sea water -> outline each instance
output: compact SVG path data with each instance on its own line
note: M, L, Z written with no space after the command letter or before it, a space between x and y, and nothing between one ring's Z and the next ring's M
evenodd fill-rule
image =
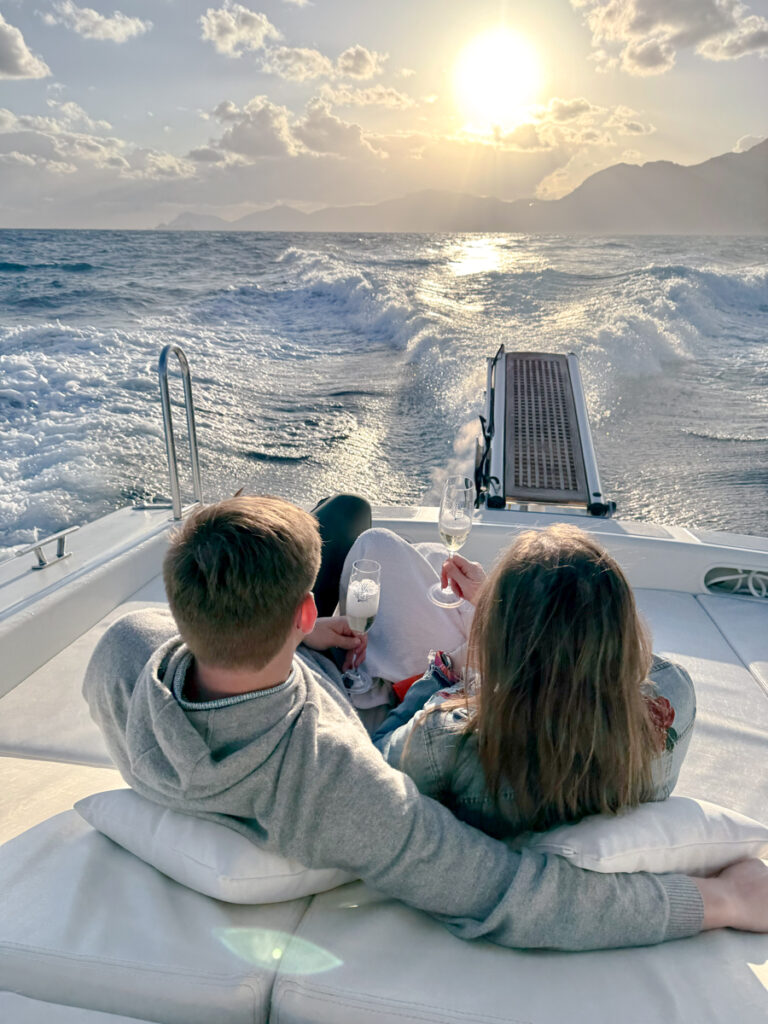
M211 499L245 489L280 494L306 505L338 490L351 490L381 504L437 503L445 473L470 473L485 380L485 359L503 342L509 350L574 351L580 359L603 489L625 517L768 535L768 279L765 240L741 238L618 237L598 238L488 234L402 235L28 231L0 231L0 549L16 546L66 526L90 520L132 500L168 494L156 369L159 352L169 341L183 346L192 368L205 496ZM186 466L181 388L173 383L179 457Z

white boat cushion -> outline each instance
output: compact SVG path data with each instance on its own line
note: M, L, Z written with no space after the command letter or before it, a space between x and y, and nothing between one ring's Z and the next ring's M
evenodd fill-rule
M432 919L369 889L360 882L316 897L298 927L297 939L323 946L340 964L326 973L310 975L280 969L273 993L271 1021L286 1024L539 1024L765 1024L768 1004L768 936L721 930L658 946L583 953L508 950L483 942L465 942L453 936Z
M2 714L0 718L0 754L27 758L78 763L101 767L114 766L100 731L91 718L88 707L81 693L86 667L97 644L108 627L121 616L139 608L166 606L162 577L158 576L129 599L113 609L97 623L42 665L2 699Z
M54 817L0 847L0 988L34 999L168 1024L249 1024L268 1020L270 996L278 964L309 902L305 899L256 907L219 902L175 883L92 829L72 809ZM313 970L331 969L336 961L317 948L303 944L304 958Z
M768 695L768 644L765 639L768 634L768 600L735 596L702 595L697 598L700 605L712 619Z
M768 857L768 827L748 817L707 802L687 797L673 796L662 802L645 804L616 815L592 815L575 824L567 824L527 838L524 845L542 852L557 854L586 869L601 872L625 872L648 871L656 873L676 872L703 875L713 874L732 862L750 857Z
M309 869L258 846L237 832L216 823L170 811L148 801L129 789L97 793L78 802L74 807L87 822L121 846L183 885L215 898L234 903L270 903L323 892L354 880L352 875L337 869ZM768 826L716 805L686 797L672 797L666 801L642 805L617 816L598 815L539 834L529 834L513 844L563 856L583 868L601 872L625 872L642 871L710 874L741 858L768 856Z
M768 936L722 930L655 947L574 954L538 951L512 951L456 939L430 919L357 883L315 897L299 926L297 938L321 945L342 964L326 974L304 976L280 970L273 994L273 1020L287 1024L431 1024L561 1024L646 1024L668 1021L702 1024L765 1024L768 1001ZM755 818L764 817L768 803L768 772L764 769L768 741L768 701L764 692L692 595L661 591L638 591L638 600L654 632L654 649L675 659L692 673L698 700L697 724L675 794L703 797Z
M652 628L654 650L671 658L687 669L693 679L697 700L697 716L689 749L674 794L703 798L759 820L764 820L768 806L768 772L765 767L768 747L768 695L720 632L706 611L692 595L667 591L636 590L638 606Z
M354 876L338 869L311 869L267 850L232 829L209 820L174 812L151 802L128 788L98 793L78 801L74 809L93 827L133 854L183 885L214 898L232 903L255 904L275 903L318 893L352 881Z
M8 992L0 992L0 1020L8 1024L156 1024L154 1022L83 1009L31 999Z

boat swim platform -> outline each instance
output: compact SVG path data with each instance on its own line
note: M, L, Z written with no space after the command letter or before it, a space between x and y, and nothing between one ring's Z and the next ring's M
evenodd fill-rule
M596 516L612 515L616 505L603 498L577 356L528 351L506 352L503 344L488 364L485 413L481 420L484 438L476 457L476 486L481 501L485 498L488 507L503 507L510 503L579 506Z

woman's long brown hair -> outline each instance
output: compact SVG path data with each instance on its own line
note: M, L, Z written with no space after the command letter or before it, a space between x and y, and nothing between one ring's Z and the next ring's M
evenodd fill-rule
M469 728L477 734L479 753L488 786L500 802L502 788L510 788L525 827L540 830L593 813L612 812L648 798L651 762L658 747L641 688L651 664L650 642L638 616L632 591L618 564L585 533L571 526L557 525L540 532L524 532L500 560L481 588L469 639L468 667L479 672L482 685L472 703Z

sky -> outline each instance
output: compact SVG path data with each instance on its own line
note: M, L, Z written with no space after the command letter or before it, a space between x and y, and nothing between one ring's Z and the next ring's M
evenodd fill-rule
M596 170L621 161L636 163L662 159L690 165L730 150L742 151L768 135L768 0L388 0L384 2L340 0L89 0L0 0L0 227L85 227L150 228L187 210L233 219L282 201L303 209L381 201L431 187L513 200L521 197L559 198Z

